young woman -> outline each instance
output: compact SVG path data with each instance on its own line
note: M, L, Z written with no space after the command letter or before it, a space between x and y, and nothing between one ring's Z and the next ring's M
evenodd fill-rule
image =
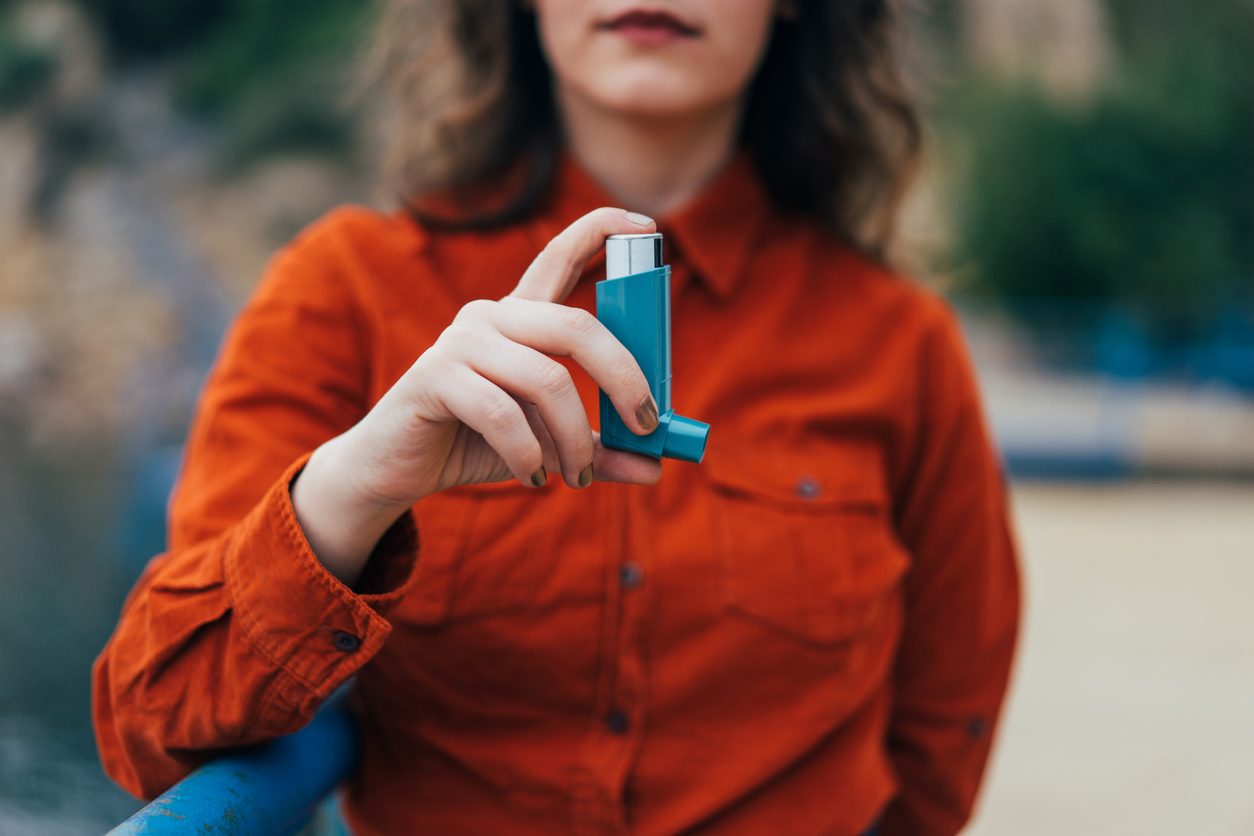
M408 205L392 215L356 208L334 211L280 253L230 333L202 399L171 511L170 550L145 571L95 669L95 718L105 767L129 791L153 797L222 748L254 743L301 728L325 697L354 675L365 750L344 809L358 834L584 834L954 834L968 818L989 750L1015 643L1019 590L999 468L991 452L958 329L943 303L883 266L895 208L918 148L918 129L892 50L897 22L890 0L395 0L384 22L385 72L396 95L395 165ZM632 432L655 428L657 409L637 364L591 315L606 235L661 231L673 273L674 397L678 411L713 425L703 464L666 463L604 448L589 423L601 387Z

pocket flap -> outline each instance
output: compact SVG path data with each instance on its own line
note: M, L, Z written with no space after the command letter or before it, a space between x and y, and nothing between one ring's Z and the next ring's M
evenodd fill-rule
M706 459L702 466L715 490L727 494L746 496L795 509L811 506L817 510L845 506L884 507L888 502L888 490L884 481L880 448L869 442L823 440L822 444L808 443L803 447L772 442L763 444L745 440L739 443L716 446L713 437Z
M151 588L157 591L170 592L195 592L204 591L224 584L224 568L222 558L222 549L211 543L209 551L205 548L193 549L182 553L160 555L150 563L149 571L153 573Z

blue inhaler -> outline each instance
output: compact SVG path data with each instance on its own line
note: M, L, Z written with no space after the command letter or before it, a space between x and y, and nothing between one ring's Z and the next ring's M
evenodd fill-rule
M640 453L656 458L664 457L699 463L704 455L710 425L674 414L671 404L671 347L670 266L662 264L662 235L656 234L612 235L606 241L606 279L597 283L597 317L635 358L647 379L659 412L659 427L646 436L637 436L624 424L607 395L602 391L599 396L601 440L606 447Z

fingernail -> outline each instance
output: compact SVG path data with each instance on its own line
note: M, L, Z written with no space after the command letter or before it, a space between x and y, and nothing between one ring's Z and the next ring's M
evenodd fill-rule
M651 217L638 213L627 211L625 214L628 220L640 226L647 226L653 223L654 221Z
M659 426L658 414L656 405L650 394L637 408L636 413L637 420L646 432L652 432Z
M531 477L531 482L534 487L541 487L545 485L547 480L547 474L544 467L542 465L538 470L533 473Z
M587 488L593 481L593 464L591 463L581 471L579 477L579 488Z

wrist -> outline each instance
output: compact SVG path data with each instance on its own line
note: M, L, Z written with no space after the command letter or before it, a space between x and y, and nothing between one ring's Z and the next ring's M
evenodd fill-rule
M340 436L322 445L312 454L305 467L290 486L292 506L297 520L314 555L339 580L349 586L354 584L381 537L409 507L409 503L386 500L362 487L361 474L355 472L346 436Z

